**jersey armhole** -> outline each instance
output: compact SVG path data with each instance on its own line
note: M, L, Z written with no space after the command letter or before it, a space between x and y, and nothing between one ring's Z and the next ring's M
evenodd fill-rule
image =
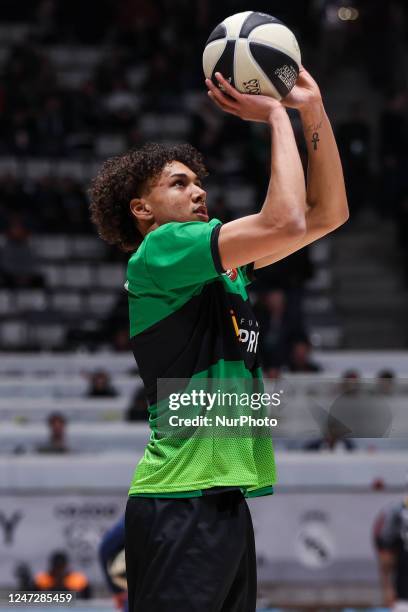
M222 274L226 271L223 269L220 256L218 243L220 230L222 224L220 223L213 228L211 235L210 242L211 252L215 268L218 274Z

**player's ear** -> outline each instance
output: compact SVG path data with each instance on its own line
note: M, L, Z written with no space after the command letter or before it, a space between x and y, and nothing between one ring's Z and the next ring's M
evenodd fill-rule
M130 211L133 216L139 221L149 221L153 218L153 214L151 206L142 198L133 198L130 202Z

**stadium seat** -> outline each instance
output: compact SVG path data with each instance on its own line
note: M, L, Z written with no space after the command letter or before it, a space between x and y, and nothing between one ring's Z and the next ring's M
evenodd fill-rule
M76 292L55 292L51 297L50 304L52 308L63 313L79 314L83 307L83 299L80 293Z
M104 264L99 266L96 270L95 277L93 280L93 286L97 287L119 289L123 288L125 280L126 273L125 266L121 264Z
M79 265L68 265L64 266L63 271L63 277L60 284L66 287L79 288L84 288L93 286L94 282L92 276L91 270L91 266L83 264Z
M32 311L42 311L46 309L47 303L47 298L45 292L42 290L33 290L28 289L24 290L20 290L15 293L15 303L17 311L23 312Z
M1 345L5 348L16 348L23 346L27 341L27 324L19 320L13 320L11 321L7 321L0 324L0 333Z
M31 239L31 243L34 248L36 253L40 258L53 260L66 259L69 257L69 247L68 238L63 235L57 235L53 236L47 235L42 235Z
M107 293L109 292L97 293L91 293L88 297L86 301L86 305L89 311L96 315L103 316L107 315L112 309L114 305L118 298L118 292Z

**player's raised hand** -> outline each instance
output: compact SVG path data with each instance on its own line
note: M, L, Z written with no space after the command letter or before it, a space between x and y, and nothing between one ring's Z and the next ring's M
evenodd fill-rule
M317 102L321 102L321 95L320 90L316 82L305 68L301 65L298 78L294 87L282 101L283 105L290 108L295 108L299 110L306 108L312 104Z
M274 112L285 110L280 102L268 96L245 94L241 93L232 86L218 71L215 75L219 83L219 88L208 78L205 82L208 89L208 94L215 104L224 111L235 115L244 120L267 123Z

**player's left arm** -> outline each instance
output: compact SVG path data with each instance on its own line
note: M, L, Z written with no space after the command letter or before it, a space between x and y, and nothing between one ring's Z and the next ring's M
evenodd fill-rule
M302 66L296 86L282 102L287 107L295 108L299 111L301 119L308 152L306 223L306 232L297 243L291 242L290 246L276 251L271 244L271 254L255 261L254 268L258 269L276 262L284 258L336 229L348 220L349 214L347 199L341 162L337 146L331 125L324 108L319 88L309 73Z

